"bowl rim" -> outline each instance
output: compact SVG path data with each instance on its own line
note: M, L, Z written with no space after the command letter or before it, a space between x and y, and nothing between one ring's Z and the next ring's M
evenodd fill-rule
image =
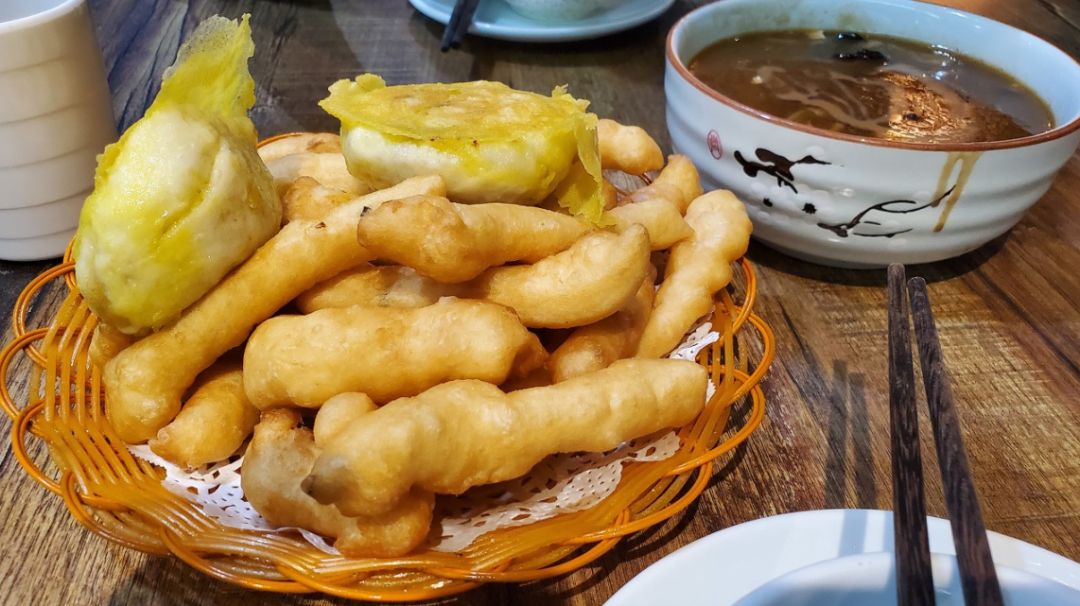
M688 23L707 10L713 10L723 2L706 4L691 11L682 17L671 27L666 38L665 49L666 61L682 79L712 99L748 115L788 129L835 140L878 147L922 151L953 152L982 152L1032 146L1064 137L1080 129L1080 112L1071 121L1043 132L1015 139L973 143L926 143L898 141L840 133L795 122L743 104L711 88L694 76L676 54L674 47L675 35L685 29ZM916 5L925 9L956 13L971 18L988 21L1002 26L1017 34L1034 38L1072 63L1080 73L1080 61L1054 44L1027 31L988 17L953 8L915 0L890 0L899 4Z
M28 30L35 27L45 26L57 20L78 7L84 5L86 0L58 0L46 8L39 9L32 13L9 20L0 20L0 35L12 34L21 30Z

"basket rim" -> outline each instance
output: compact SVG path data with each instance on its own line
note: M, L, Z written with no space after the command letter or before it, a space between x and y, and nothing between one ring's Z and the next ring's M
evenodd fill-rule
M25 321L13 322L15 337L0 353L0 406L14 420L11 435L12 449L18 461L31 478L63 499L72 516L81 524L109 541L134 549L155 554L172 554L205 574L232 584L263 591L297 593L320 592L340 597L388 602L407 602L439 598L467 591L479 584L493 582L524 582L565 574L590 563L614 547L623 537L660 523L682 511L700 496L712 475L713 461L746 440L764 418L764 396L759 383L775 355L775 347L768 347L770 328L751 310L756 296L753 278L748 281L747 300L739 307L732 324L732 331L740 331L749 326L766 342L761 360L751 374L742 373L743 381L735 401L749 397L751 404L748 417L735 435L667 472L665 478L695 475L695 481L673 501L651 515L631 521L628 515L603 529L564 542L563 546L577 547L572 558L538 569L524 571L443 567L431 568L424 571L448 581L440 587L422 591L374 591L328 582L304 569L279 563L273 564L282 579L274 580L234 574L183 543L183 538L163 525L159 527L157 541L136 541L106 526L96 517L103 512L133 512L129 504L84 493L74 473L65 470L57 482L36 465L26 443L27 433L45 439L33 431L36 418L43 414L46 402L43 398L22 407L16 405L7 387L13 359L20 352L25 352L38 369L32 344L64 331L55 322L48 327L29 329ZM20 295L21 309L29 309L28 303L51 281L66 277L74 269L69 262L42 273L49 279L32 281ZM752 265L742 258L740 264L749 277L753 275ZM39 349L35 351L44 365L51 362Z

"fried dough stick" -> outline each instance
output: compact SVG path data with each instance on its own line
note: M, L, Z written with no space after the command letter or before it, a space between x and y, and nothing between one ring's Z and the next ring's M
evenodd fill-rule
M320 221L297 221L289 224L172 323L126 348L104 366L103 379L107 392L107 415L121 439L129 443L142 442L152 437L179 413L181 397L199 373L209 367L219 356L242 343L254 327L311 286L371 259L371 255L356 242L355 231L359 216L371 201L362 196L336 209ZM419 189L431 190L432 179L420 178L419 182L410 180L372 195L384 198L397 194L412 195Z
M282 196L283 212L283 224L299 219L310 220L321 219L335 209L356 199L354 194L324 185L314 178L301 176L287 187ZM409 188L401 189L401 185L362 195L365 207L372 208L384 202L410 196L408 192L435 192L437 196L445 192L445 187L440 176L425 176L409 179Z
M444 198L430 196L389 202L367 214L358 226L358 240L378 258L415 268L420 273L444 283L462 282L476 277L486 269L512 261L534 262L567 249L589 229L585 223L568 215L521 205L492 203L475 205L455 204Z
M668 163L652 183L633 192L629 197L629 203L642 202L657 198L668 200L677 206L681 214L685 214L690 203L703 193L699 174L695 166L686 156L678 155L673 155L668 157Z
M731 264L746 252L752 228L743 204L730 191L718 190L699 197L690 204L685 218L694 231L694 236L673 246L667 265L665 277L657 293L655 306L641 339L636 356L641 357L658 357L666 355L678 344L697 319L705 315L712 307L714 295L730 283L732 275Z
M339 135L332 133L297 133L278 138L268 143L260 145L257 150L260 157L264 162L269 162L284 156L306 152L327 153L342 153Z
M279 316L263 322L252 334L244 351L244 389L254 405L261 409L293 405L315 409L337 393L364 392L378 403L416 394L439 383L456 379L478 379L500 384L510 376L523 376L544 363L547 355L537 337L526 329L511 310L488 302L448 298L423 308L357 308L325 309L303 316Z
M364 393L356 392L346 392L334 396L327 400L319 409L314 421L312 430L316 446L320 448L324 447L345 428L362 415L372 412L378 408L374 401Z
M298 297L297 304L303 313L310 313L319 309L346 307L356 305L398 307L419 307L432 304L442 296L464 296L477 290L476 284L485 280L481 277L472 283L450 284L438 281L419 274L409 266L375 266L366 265L343 273L315 286ZM657 198L618 207L610 212L619 230L624 231L634 224L642 225L648 233L651 250L664 250L693 233L675 205L666 199ZM402 246L403 256L410 256L413 262L423 253L417 249ZM478 211L489 205L464 206L465 211ZM287 193L286 205L290 198ZM301 185L302 178L296 185ZM534 212L538 209L527 209Z
M589 324L586 318L606 313L608 303L596 300L589 301L587 292L606 288L597 280L616 281L611 273L623 270L620 259L624 256L634 263L634 254L640 255L640 241L628 239L634 243L611 260L620 264L610 267L597 266L591 267L573 265L583 254L564 251L541 266L514 266L515 284L522 288L543 276L550 278L560 274L563 281L549 283L551 288L545 291L542 284L533 291L534 300L524 292L512 293L508 275L497 291L491 289L490 282L499 282L499 275L513 268L495 268L473 281L457 284L446 284L419 274L409 267L365 265L342 273L317 285L297 298L297 307L306 314L323 309L355 306L415 308L433 304L441 297L454 296L480 298L491 297L499 303L513 307L525 317L535 322L543 321L536 318L548 304L558 303L557 307L545 310L549 322L558 313L560 320L576 325ZM605 243L604 249L615 250L612 233L602 236ZM609 263L601 251L594 256L604 264ZM599 249L602 245L594 239L589 247Z
M647 229L652 251L666 250L676 243L690 236L693 232L684 219L678 205L665 198L653 198L616 207L608 212L609 216L613 217L619 229L624 229L632 224L639 224Z
M599 234L537 264L494 268L472 281L458 284L445 284L420 275L408 267L366 265L343 273L317 285L297 298L297 306L305 315L323 309L355 306L415 308L434 304L440 297L457 296L491 300L514 309L528 326L583 326L618 311L617 302L630 291L622 280L627 273L652 272L652 266L645 263L647 246L639 234L623 236L624 247L620 248L618 236L607 231Z
M102 367L124 349L137 341L137 337L123 333L117 329L103 322L99 322L94 330L88 352L88 356L91 362L98 367Z
M637 349L640 338L651 312L655 294L655 270L652 269L631 300L618 312L596 323L576 329L551 355L546 365L554 382L558 383L571 378L608 367L617 360L633 356Z
M423 542L429 531L434 503L433 494L416 491L404 496L395 507L380 515L369 517L347 517L331 505L321 505L301 490L301 482L310 470L318 454L318 447L311 431L300 426L300 415L295 411L279 409L263 413L245 457L241 477L242 488L247 499L260 514L274 525L301 527L336 539L334 545L342 554L352 557L394 557L407 554Z
M471 487L520 477L546 456L559 452L606 451L634 437L690 422L705 404L706 373L703 367L685 360L621 360L608 368L554 385L506 393L487 383L472 380L456 381L439 385L415 397L399 399L357 420L324 447L303 485L306 492L323 504L334 504L345 515L378 515L392 510L414 489L458 495Z
M590 232L567 250L544 259L532 265L504 266L490 269L465 286L465 295L498 303L513 309L527 327L566 328L591 324L616 312L632 298L650 269L650 248L647 233L641 225L632 225L620 234L603 231Z
M319 220L334 209L351 200L354 196L345 191L324 185L312 177L301 176L285 188L281 195L282 209L282 225L295 220Z
M460 285L441 283L421 275L411 268L402 266L374 266L367 264L344 272L302 293L295 302L302 313L308 314L320 309L356 306L413 308L428 306L446 296L459 296L463 290Z
M635 175L643 174L648 171L661 169L664 164L663 155L658 145L644 129L636 126L626 126L610 119L599 119L597 127L597 131L602 168L618 170Z
M356 196L371 192L371 187L348 172L344 157L339 153L326 153L304 152L280 157L266 162L266 166L273 178L276 191L281 196L287 187L297 179L304 176L313 178L323 185L345 191Z
M239 448L251 433L259 417L259 411L249 402L244 391L240 359L218 362L200 377L197 387L174 420L157 432L156 436L149 440L149 446L154 453L182 467L191 468L226 459Z

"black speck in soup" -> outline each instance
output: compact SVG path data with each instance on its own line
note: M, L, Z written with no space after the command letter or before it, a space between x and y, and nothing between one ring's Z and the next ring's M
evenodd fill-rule
M836 40L845 41L862 41L865 39L861 34L854 32L836 32L833 36Z
M689 64L690 71L707 86L748 107L803 124L850 135L917 143L972 143L1010 140L1044 132L1055 127L1050 109L1039 96L1013 77L985 63L952 50L894 37L858 32L824 32L816 29L751 33L719 41L700 52Z

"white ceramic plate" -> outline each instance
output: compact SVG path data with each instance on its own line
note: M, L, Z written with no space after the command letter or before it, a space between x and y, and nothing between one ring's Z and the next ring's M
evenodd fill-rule
M736 606L894 606L897 601L897 590L894 554L885 552L842 557L807 566L767 583L738 601ZM1050 604L1062 606L1080 604L1080 591L1038 575L1008 567L997 565L997 572L1005 605L1029 605ZM936 606L966 606L955 555L931 554Z
M858 555L893 551L892 512L868 510L819 510L782 515L749 522L712 534L673 553L650 566L621 589L607 602L608 606L651 606L657 604L678 604L682 606L734 604L778 580L789 583L797 570L843 558L849 561L829 566L859 566ZM996 565L1003 567L1055 582L1080 592L1080 565L1039 547L990 531L989 540ZM936 554L955 555L949 521L931 517L928 521L930 551ZM860 581L868 578L845 568L844 574L823 577L851 579L851 588L855 590Z
M502 0L482 0L480 4L469 32L474 35L507 40L529 42L560 42L595 38L631 28L658 17L673 4L675 0L629 0L607 11L570 23L547 23L530 19L516 13ZM409 0L412 6L426 16L442 24L446 24L452 12L455 0Z

